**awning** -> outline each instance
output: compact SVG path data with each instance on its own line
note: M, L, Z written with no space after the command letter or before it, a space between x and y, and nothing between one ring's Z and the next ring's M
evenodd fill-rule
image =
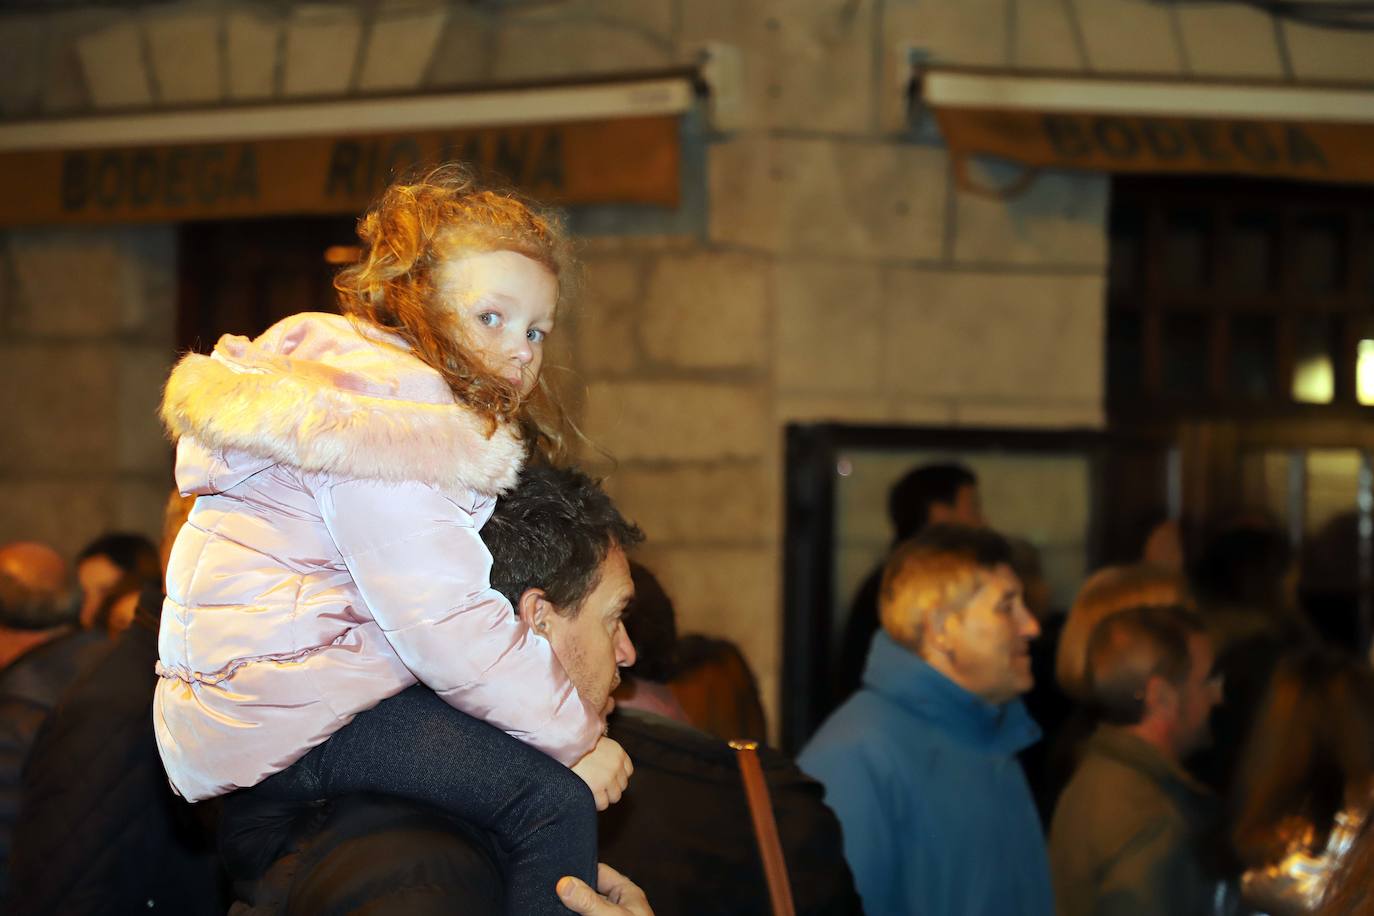
M0 226L174 221L296 214L360 213L397 173L418 165L460 158L496 173L537 198L562 204L637 203L677 206L680 190L679 116L693 106L697 93L690 73L558 86L521 86L475 92L238 107L15 122L0 126Z
M1365 87L1202 81L1165 78L1136 78L930 67L919 72L919 99L933 111L963 182L971 184L965 167L969 156L991 156L1031 168L1076 169L1111 172L1217 173L1331 182L1374 182L1374 89Z

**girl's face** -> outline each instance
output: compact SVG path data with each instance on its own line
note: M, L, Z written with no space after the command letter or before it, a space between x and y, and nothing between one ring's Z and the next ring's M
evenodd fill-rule
M544 341L553 328L558 294L557 280L548 269L526 256L512 251L492 251L458 256L444 262L437 273L439 297L456 313L465 337L489 370L510 382L523 395L528 395L536 385L542 364Z

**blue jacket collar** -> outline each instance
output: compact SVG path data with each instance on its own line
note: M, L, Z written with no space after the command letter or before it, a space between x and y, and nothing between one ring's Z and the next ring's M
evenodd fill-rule
M1038 741L1042 733L1019 699L1000 705L991 704L954 683L880 630L874 637L863 678L864 687L892 702L958 741L991 751L1013 754Z

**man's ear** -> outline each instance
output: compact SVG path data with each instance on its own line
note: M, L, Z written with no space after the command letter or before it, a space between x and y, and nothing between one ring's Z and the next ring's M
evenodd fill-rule
M518 617L534 632L539 635L548 638L547 628L549 619L553 613L553 609L543 590L535 586L524 591L520 597L516 609Z
M1176 713L1179 701L1179 693L1176 687L1165 678L1161 676L1156 675L1149 678L1145 687L1144 712L1146 716L1155 715L1171 716Z

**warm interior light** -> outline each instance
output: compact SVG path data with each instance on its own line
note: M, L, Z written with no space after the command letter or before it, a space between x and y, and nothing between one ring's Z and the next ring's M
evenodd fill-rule
M1361 339L1358 344L1356 373L1357 385L1357 397L1360 404L1365 405L1374 405L1374 340L1368 339Z
M1330 355L1320 354L1300 360L1296 365L1292 386L1292 396L1295 401L1303 403L1325 404L1331 403L1334 397L1334 373ZM1374 365L1370 370L1374 373Z
M362 252L360 246L351 246L335 245L327 248L324 253L324 259L328 264L338 265L353 264L361 258Z

